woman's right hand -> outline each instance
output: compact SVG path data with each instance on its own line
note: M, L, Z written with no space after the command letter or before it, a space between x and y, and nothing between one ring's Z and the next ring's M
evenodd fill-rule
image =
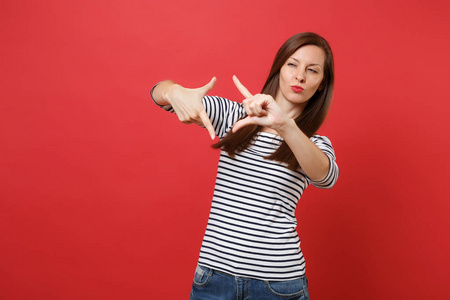
M208 131L212 140L215 138L215 132L210 120L202 103L202 99L215 85L216 81L216 77L213 77L209 83L199 88L191 89L185 88L178 84L172 82L167 88L164 94L164 100L170 104L181 122L186 124L190 124L194 123L199 125L205 127Z

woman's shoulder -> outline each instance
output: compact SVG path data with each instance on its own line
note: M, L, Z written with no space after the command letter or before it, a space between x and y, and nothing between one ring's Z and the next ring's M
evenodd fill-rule
M237 102L229 99L225 97L214 95L205 95L203 98L204 101L207 101L222 102L230 105L235 104L241 104Z
M217 110L225 112L229 112L237 110L243 110L243 106L242 103L237 102L224 97L218 96L205 95L202 100L202 101L204 105L207 110L212 110L217 111Z

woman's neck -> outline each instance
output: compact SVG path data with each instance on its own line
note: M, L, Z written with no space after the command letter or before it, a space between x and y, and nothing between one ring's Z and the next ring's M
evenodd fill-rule
M275 99L275 100L283 112L288 115L289 118L294 119L295 119L302 113L308 102L300 103L293 103L281 96L280 96Z

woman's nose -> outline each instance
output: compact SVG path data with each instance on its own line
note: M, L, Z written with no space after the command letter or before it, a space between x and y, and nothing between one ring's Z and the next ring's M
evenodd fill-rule
M305 82L305 75L304 71L299 71L296 75L296 80L297 80L301 83Z

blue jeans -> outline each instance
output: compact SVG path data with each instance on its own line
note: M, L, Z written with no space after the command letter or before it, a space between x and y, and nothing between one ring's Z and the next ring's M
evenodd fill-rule
M298 279L283 281L265 281L242 277L237 277L217 271L204 267L198 266L196 270L190 296L190 300L276 300L284 299L291 300L309 300L308 283L306 276Z

